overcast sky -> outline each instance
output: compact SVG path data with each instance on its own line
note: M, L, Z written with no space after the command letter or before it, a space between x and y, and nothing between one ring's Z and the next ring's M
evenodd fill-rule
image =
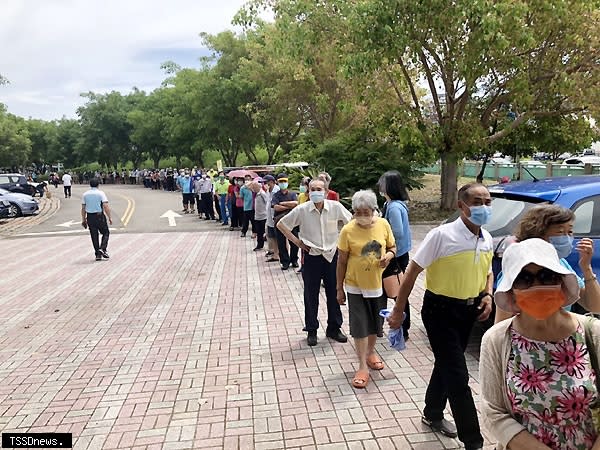
M133 86L148 92L159 86L165 76L160 67L161 62L172 60L184 67L199 67L198 57L208 55L199 38L199 32L217 33L233 27L230 22L245 0L0 0L0 73L10 81L10 85L0 86L0 102L7 105L9 112L20 116L47 119L75 116L76 108L83 103L79 94L86 91L103 92L118 90L127 94Z

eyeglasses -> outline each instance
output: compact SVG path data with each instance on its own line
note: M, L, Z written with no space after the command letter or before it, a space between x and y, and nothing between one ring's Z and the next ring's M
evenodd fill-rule
M518 289L527 289L531 287L536 280L541 285L545 285L545 286L562 284L562 275L545 268L541 268L536 274L523 270L522 270L513 282L513 288Z

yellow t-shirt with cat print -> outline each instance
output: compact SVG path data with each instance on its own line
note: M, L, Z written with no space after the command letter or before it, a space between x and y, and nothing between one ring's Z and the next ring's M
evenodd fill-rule
M377 217L371 228L360 227L354 219L344 226L339 235L338 248L342 251L349 253L344 283L347 293L360 294L368 298L379 297L383 294L382 285L382 274L384 269L380 267L379 262L382 256L386 253L386 249L395 246L395 240L389 223L384 219Z

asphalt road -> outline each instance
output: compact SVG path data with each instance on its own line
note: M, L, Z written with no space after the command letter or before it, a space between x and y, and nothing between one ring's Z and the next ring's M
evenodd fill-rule
M137 185L105 185L100 187L107 195L112 212L113 224L110 231L114 233L185 232L209 231L222 228L220 222L199 220L197 214L182 214L181 194L177 192L169 192L147 189ZM50 192L60 198L60 206L57 212L41 223L13 235L15 237L46 235L65 235L83 233L87 233L81 226L81 216L80 212L82 195L89 187L85 185L74 185L72 191L72 197L68 199L62 198L63 194L61 185L56 189L50 186Z

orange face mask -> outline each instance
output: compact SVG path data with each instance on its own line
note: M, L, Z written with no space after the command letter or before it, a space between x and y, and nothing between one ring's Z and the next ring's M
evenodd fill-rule
M565 302L566 298L561 285L553 285L551 286L534 286L525 290L513 289L515 297L515 302L522 312L538 320L544 320L561 309Z

